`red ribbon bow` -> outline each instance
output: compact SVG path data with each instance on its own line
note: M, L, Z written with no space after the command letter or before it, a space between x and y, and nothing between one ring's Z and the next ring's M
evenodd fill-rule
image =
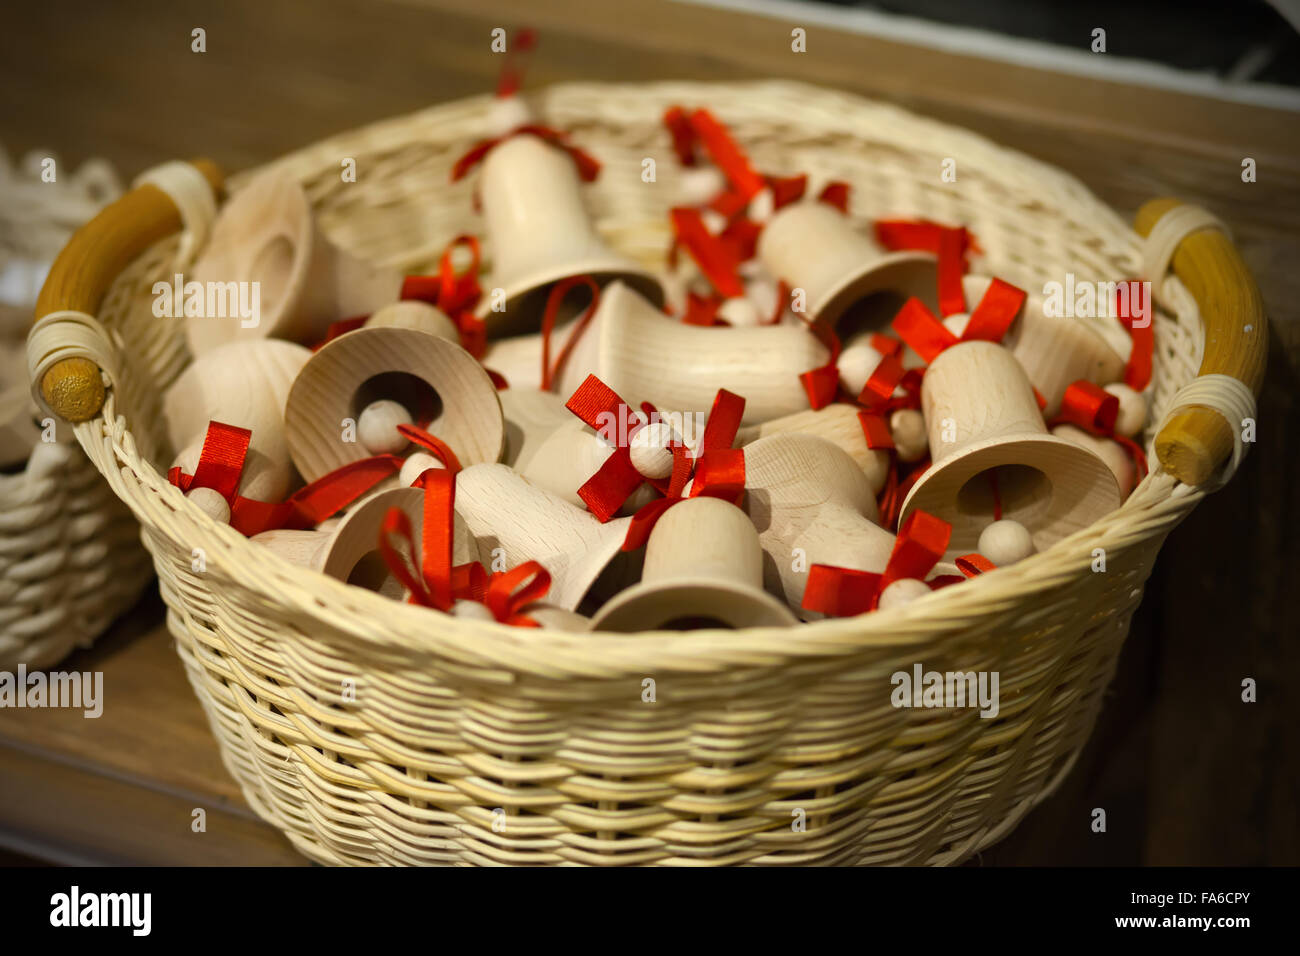
M978 340L1000 342L1022 307L1026 297L1026 292L995 277L978 304L970 315L962 335L958 338L917 298L909 298L891 324L893 329L928 365L943 351L959 342Z
M410 592L409 602L446 611L460 598L475 599L482 596L483 568L476 560L453 567L454 500L456 474L450 469L429 468L412 485L424 490L420 548L416 547L409 518L403 509L394 507L387 512L382 523L378 543L380 554L392 573ZM404 542L409 559L395 546ZM418 575L411 570L419 554Z
M1148 472L1148 464L1143 449L1137 442L1115 431L1115 423L1119 408L1118 398L1091 382L1081 379L1070 384L1064 394L1059 415L1049 424L1053 427L1063 423L1072 424L1094 435L1118 442L1135 463L1138 481L1142 480Z
M299 530L312 527L353 502L380 482L401 468L402 459L392 455L380 455L349 463L319 478L296 492L283 502L264 502L239 496L237 492L251 438L250 430L213 421L209 425L194 475L184 474L179 466L169 469L168 481L185 493L197 487L211 488L226 500L231 510L231 526L247 537L267 530L285 528Z
M483 601L498 622L514 626L541 627L538 622L524 613L525 609L545 596L551 586L551 575L538 561L530 560L519 565L510 571L494 573L490 578Z
M476 144L456 161L451 172L451 182L459 181L495 147L506 140L519 135L532 135L567 153L575 163L580 179L585 182L595 181L602 165L591 155L570 142L567 133L538 124L524 124L499 137L485 139Z
M881 593L892 583L903 578L923 579L944 555L951 535L951 524L918 509L910 514L900 530L885 569L881 574L826 565L814 564L809 569L802 605L804 609L839 617L856 615L877 609Z
M400 294L400 299L424 301L439 308L450 317L458 329L461 345L476 358L481 358L486 348L486 324L473 313L483 293L478 280L481 261L481 248L476 236L462 234L453 239L441 254L438 275L413 275L405 277ZM460 245L466 246L471 252L471 265L464 271L457 274L452 259L454 251Z

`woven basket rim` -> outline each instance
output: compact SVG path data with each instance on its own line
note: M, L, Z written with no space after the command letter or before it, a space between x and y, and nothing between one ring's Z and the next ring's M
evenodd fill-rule
M290 563L207 517L145 459L136 455L122 417L110 415L111 403L99 418L77 427L83 443L107 440L114 445L118 470L127 472L131 456L141 464L134 477L172 510L180 511L229 550L230 560L214 549L209 555L207 571L278 604L290 604L308 615L331 609L330 627L376 649L499 666L506 673L526 672L546 678L643 673L649 668L707 671L776 660L853 654L862 650L924 645L959 631L980 635L981 624L1090 570L1095 547L1119 553L1169 531L1205 494L1155 469L1118 510L1028 559L901 606L854 617L824 619L789 628L644 632L626 634L528 629L443 615L433 618L429 609L403 604ZM685 81L557 84L527 95L544 116L549 104L578 93L626 91L639 97L670 96L707 102L711 90L758 95L774 89L890 112L952 135L968 136L1055 181L1131 233L1135 250L1138 236L1073 176L964 128L918 115L896 105L803 82L763 79L716 83ZM484 93L390 117L327 138L230 178L232 190L265 169L306 166L315 154L335 154L340 145L364 134L381 140L390 133L409 143L413 124L436 123L439 117L481 108L493 98Z

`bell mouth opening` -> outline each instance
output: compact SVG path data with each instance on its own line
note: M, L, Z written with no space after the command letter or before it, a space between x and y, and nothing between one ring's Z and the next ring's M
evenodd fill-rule
M908 298L916 297L934 314L939 315L937 295L937 263L932 255L908 252L891 254L844 282L818 309L815 321L833 326L842 342L847 342L852 336L866 332L890 333L890 324Z
M655 630L676 631L687 631L721 629L732 629L732 624L720 618L702 614L698 615L684 615L670 619L659 624L654 628Z
M506 292L503 310L491 309L491 292L484 300L489 306L480 316L488 325L494 339L533 333L540 330L542 319L551 291L557 283L574 275L590 276L602 291L613 282L622 282L648 300L657 310L664 304L664 293L661 283L649 272L631 271L626 264L616 266L606 261L600 268L545 277L539 281L520 285ZM580 315L591 304L591 292L586 282L575 285L566 295L557 309L555 328L559 329Z
M377 550L373 550L358 558L346 578L346 583L382 594L387 597L398 599L402 597L404 589L400 582L393 576L385 561Z
M372 376L361 383L354 392L348 406L349 415L355 422L370 403L382 400L388 400L396 402L405 408L417 426L426 430L442 416L444 409L443 401L436 389L423 379L407 372L389 371Z
M247 278L258 287L259 305L269 315L279 315L286 291L292 283L296 262L296 248L288 236L277 235L266 242L253 257Z
M958 493L956 504L959 514L986 524L1001 519L1013 519L1031 529L1041 524L1051 510L1053 494L1052 483L1045 473L1031 466L1016 464L1004 464L984 469L966 481Z

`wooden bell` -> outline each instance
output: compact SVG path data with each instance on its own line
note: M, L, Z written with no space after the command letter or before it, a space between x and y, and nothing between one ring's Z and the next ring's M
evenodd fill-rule
M285 410L285 430L294 463L308 482L342 466L380 452L399 453L406 443L399 435L390 445L399 423L417 423L451 447L463 465L497 461L504 445L504 421L496 389L483 367L457 343L408 327L361 328L327 343L312 355L292 385ZM352 440L346 423L356 423L356 440Z
M1051 428L1051 434L1093 451L1096 455L1104 461L1116 480L1122 500L1127 498L1137 483L1137 468L1132 458L1119 443L1109 438L1093 435L1073 424L1063 423Z
M878 494L888 478L889 458L887 450L868 447L857 408L843 403L835 403L818 410L800 412L741 429L737 434L737 445L745 447L760 439L778 434L795 433L811 435L827 440L849 454L866 475L873 494Z
M756 531L744 511L721 499L701 496L677 502L660 516L648 539L641 582L617 594L602 606L591 622L593 631L638 632L648 630L692 630L794 625L798 621L786 605L763 590L763 553Z
M354 506L330 531L277 529L253 535L252 540L269 548L294 564L320 571L339 580L378 592L393 599L402 600L406 593L404 586L391 572L377 548L384 519L390 509L396 507L405 512L411 523L413 539L419 543L422 529L424 491L414 488L397 488L368 495ZM479 560L479 553L474 539L463 520L453 512L453 566ZM414 555L418 565L420 556Z
M265 501L282 501L295 482L293 465L285 435L284 416L291 385L312 354L300 345L275 339L258 339L227 343L197 357L176 380L167 393L164 402L171 448L179 449L173 463L188 474L195 474L209 424L213 421L250 430L252 434L238 493L244 497Z
M498 391L505 423L505 448L501 461L523 473L544 442L557 430L578 421L565 405L565 398L533 388L512 387Z
M577 491L595 474L615 451L615 446L608 443L592 429L570 415L570 421L553 430L521 468L516 462L517 469L531 483L554 494L575 506L587 508ZM619 510L619 514L630 514L657 496L652 486L642 484Z
M591 275L600 285L616 278L629 282L658 305L663 302L663 291L651 271L611 249L594 229L583 200L580 180L572 158L563 150L534 135L513 135L494 146L485 158L478 187L492 259L491 279L479 313L494 337L537 330L551 285L571 276ZM504 302L500 304L496 290L504 292ZM505 307L500 312L493 308L494 302Z
M933 360L922 382L922 402L932 462L905 499L900 520L919 508L952 524L948 558L976 551L981 531L998 516L1017 521L1028 528L1039 552L1120 506L1117 482L1103 461L1094 452L1048 433L1026 372L1008 349L990 342L977 340L951 345Z
M566 610L574 610L620 550L631 518L614 519L604 524L587 511L531 484L514 470L502 464L478 464L466 468L457 475L456 507L478 544L480 554L492 561L498 548L503 550L506 567L512 567L528 560L537 560L551 574L551 586L545 601Z
M770 590L783 594L791 607L801 609L808 567L816 563L876 573L883 572L893 549L895 537L876 523L880 515L868 479L854 459L830 441L811 435L789 432L760 439L745 447L746 492L745 509L756 526L765 555L765 579Z
M1045 399L1044 415L1049 419L1057 414L1067 387L1080 378L1101 386L1116 382L1124 376L1125 361L1087 321L1076 318L1050 316L1044 313L1044 297L1030 293L1001 341L1024 369L1031 383ZM989 277L968 275L963 278L963 290L967 303L972 307L981 300L992 281ZM962 334L969 316L959 314L945 318L944 325L957 336Z
M234 339L275 337L311 345L323 339L330 324L339 319L372 312L380 306L398 299L404 278L399 271L370 264L332 244L317 227L308 198L297 181L285 171L272 170L257 176L227 202L214 224L211 239L188 277L202 283L257 282L260 312L255 325L245 328L241 319L206 316L186 318L185 327L193 355Z
M806 328L780 325L749 328L705 327L683 324L665 316L633 289L619 282L606 287L590 325L576 344L555 384L559 394L569 396L591 372L636 408L646 400L659 408L691 412L708 412L720 387L745 397L744 424L755 424L809 409L809 399L798 376L827 362L828 351Z
M937 268L934 254L910 251L890 253L876 242L874 237L857 229L845 215L826 203L807 200L790 204L775 212L760 234L756 254L772 275L805 292L808 319L835 327L842 320L883 327L892 315L892 303L914 296L933 306L937 293ZM890 301L869 316L857 314L859 305L867 306L867 300L883 292L891 293Z

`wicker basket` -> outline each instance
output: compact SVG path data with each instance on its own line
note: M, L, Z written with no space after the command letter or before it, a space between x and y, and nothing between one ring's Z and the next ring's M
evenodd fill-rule
M1205 493L1157 469L1119 511L1036 557L900 608L798 628L600 636L528 631L435 615L291 566L204 515L164 479L165 438L156 398L185 362L182 328L148 314L148 289L169 262L169 241L134 259L95 311L106 333L78 324L66 354L89 356L109 378L101 412L76 427L77 438L142 523L182 659L231 771L251 804L313 860L337 864L905 864L958 862L1001 838L1064 777L1090 732L1162 540ZM620 250L660 267L668 243L667 210L678 199L665 172L673 156L659 117L672 104L710 105L762 168L850 181L855 217L918 216L970 226L986 256L975 268L1031 289L1063 273L1108 280L1141 273L1140 238L1075 180L969 133L861 99L792 83L557 86L535 98L540 121L568 130L605 165L588 197L603 234ZM451 237L479 228L468 183L448 185L450 165L486 131L486 96L377 124L298 152L276 163L303 182L331 239L378 262L426 269ZM1001 713L985 720L972 710L901 710L890 705L891 675L919 663L930 669L1000 671ZM1204 340L1195 299L1172 275L1161 287L1170 310L1157 315L1154 398L1156 420L1196 375ZM939 182L943 158L958 157L961 187ZM641 162L659 156L661 184L642 183ZM341 182L341 159L356 159L358 182ZM74 308L47 285L46 309ZM1106 572L1093 572L1096 548L1105 549Z

